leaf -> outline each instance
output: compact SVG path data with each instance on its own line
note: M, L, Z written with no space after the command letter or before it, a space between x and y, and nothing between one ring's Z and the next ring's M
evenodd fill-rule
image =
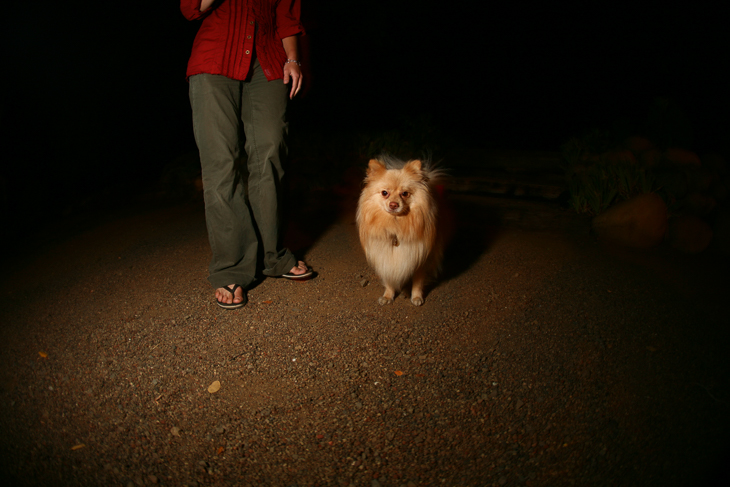
M266 300L268 301L263 301L262 304L270 304L274 301L270 300Z
M225 452L225 448L223 447L219 447L217 450L217 454L220 455L221 455Z
M45 358L49 357L48 356L48 354L46 352L40 351L38 353L40 357Z
M71 450L78 450L83 448L87 445L83 444L77 444L72 447L71 446Z
M396 376L401 376L405 373L402 371L398 370L394 372Z
M221 386L220 382L217 380L215 380L215 381L211 383L207 390L208 390L208 392L212 394L218 392L216 391L220 390Z

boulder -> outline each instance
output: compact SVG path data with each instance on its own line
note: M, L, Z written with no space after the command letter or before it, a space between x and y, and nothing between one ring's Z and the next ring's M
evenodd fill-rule
M629 150L617 150L613 151L610 151L603 154L603 161L614 164L636 164L636 159L633 152Z
M653 144L649 139L643 137L637 136L627 137L625 144L626 148L636 154L655 148Z
M718 207L716 213L713 228L713 236L712 245L714 249L725 255L730 255L730 205L725 204Z
M687 174L683 171L674 170L671 168L662 168L655 172L656 181L656 185L674 198L679 199L683 198L687 195L689 186Z
M639 159L643 165L650 168L658 166L662 162L663 158L663 154L659 150L655 149L651 149L644 151L639 154Z
M592 224L593 230L600 240L635 248L649 248L657 245L662 242L667 229L667 206L660 196L654 193L648 193L636 196L630 199L616 204L594 218Z
M718 179L714 173L706 168L700 167L687 167L685 171L687 176L689 191L704 192L708 191L713 181Z
M709 224L700 218L693 215L682 215L670 219L667 236L670 245L676 249L686 253L696 253L701 252L707 248L712 240L713 236L713 231Z
M714 209L716 205L716 200L711 196L698 192L694 192L689 194L681 201L681 205L684 211L687 211L695 215L706 215Z
M728 175L728 168L725 160L723 156L718 154L711 153L703 155L702 160L702 165L712 171L719 175Z
M668 148L665 154L665 158L669 161L676 164L681 165L689 165L700 166L701 164L699 157L696 153L689 151L685 149L677 148Z
M728 188L725 182L718 179L718 180L713 181L709 189L709 195L713 197L716 200L723 201L727 199L728 195Z

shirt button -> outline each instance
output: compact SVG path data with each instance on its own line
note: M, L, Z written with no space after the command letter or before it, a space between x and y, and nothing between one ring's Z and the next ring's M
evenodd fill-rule
M246 55L250 54L250 52L251 51L247 50L245 52Z
M254 23L254 21L249 21L249 24L253 25Z
M251 36L249 35L248 34L247 39L251 39Z

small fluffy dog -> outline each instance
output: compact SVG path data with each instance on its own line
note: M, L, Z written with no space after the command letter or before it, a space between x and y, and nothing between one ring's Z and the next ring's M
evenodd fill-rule
M423 288L427 280L435 277L440 269L444 245L438 222L439 214L434 184L443 175L441 171L432 168L428 160L412 160L405 162L390 156L384 155L370 161L362 192L359 199L356 218L360 240L368 262L379 276L385 288L385 294L378 300L381 305L392 303L395 295L411 282L411 302L418 307L424 303Z

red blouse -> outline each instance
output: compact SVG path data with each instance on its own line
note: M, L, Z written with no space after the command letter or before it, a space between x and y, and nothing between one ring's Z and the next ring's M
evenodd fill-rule
M268 80L283 78L283 67L287 58L281 39L304 32L300 19L300 0L263 0L259 2L271 7L275 25L270 28L262 28L261 23L256 21L251 0L224 0L204 12L200 12L200 0L180 0L180 7L183 14L188 20L203 19L194 41L191 56L188 63L186 77L203 73L221 75L238 80L244 80L247 76L252 58L255 53Z

